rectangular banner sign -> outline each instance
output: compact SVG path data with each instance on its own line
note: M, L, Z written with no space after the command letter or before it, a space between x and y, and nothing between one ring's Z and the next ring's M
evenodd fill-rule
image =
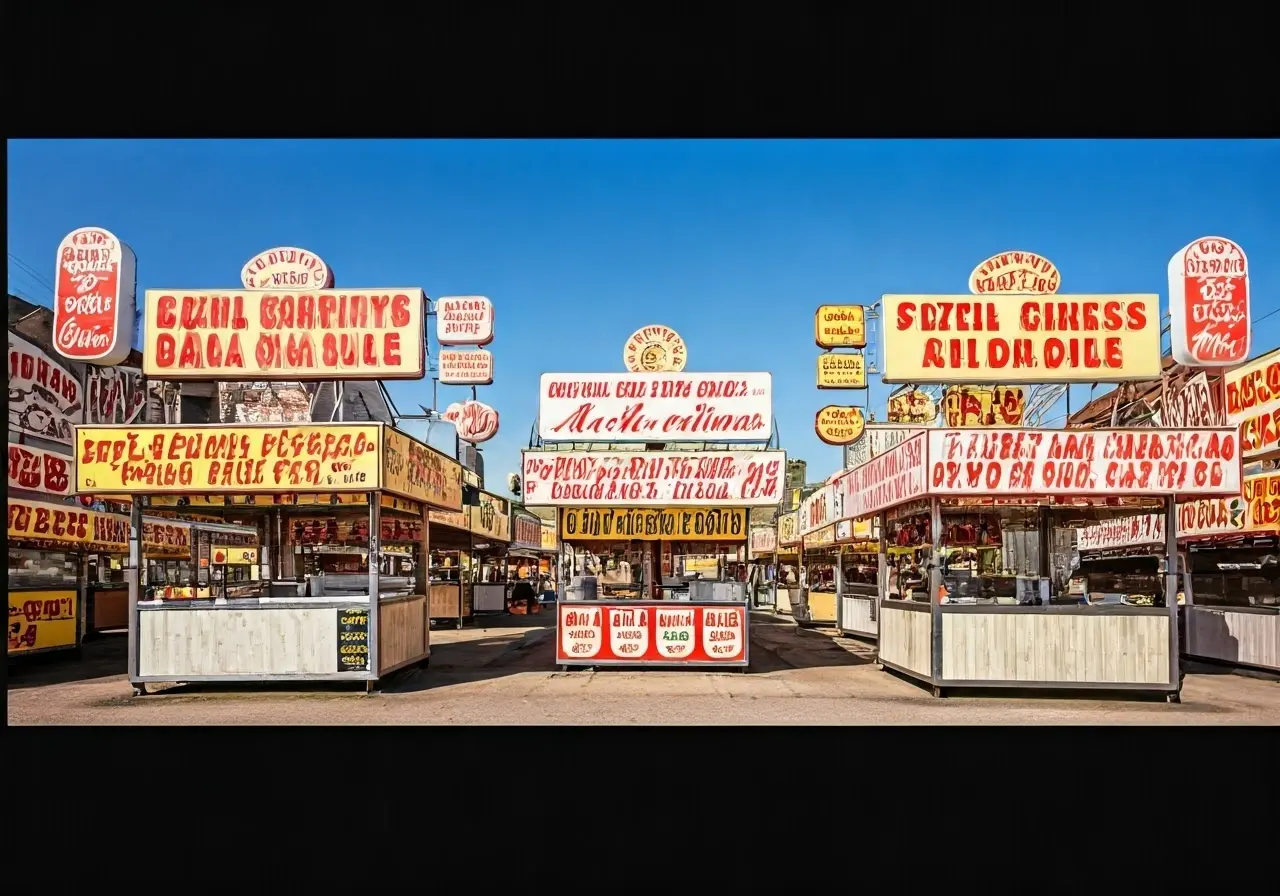
M557 662L567 664L582 662L598 664L647 663L653 664L714 663L745 665L748 659L746 609L731 604L718 606L675 601L664 602L663 606L574 601L558 603Z
M1253 462L1280 456L1280 349L1276 349L1246 364L1225 373L1226 423L1240 428L1243 451L1246 462Z
M607 540L663 540L736 542L746 540L749 510L741 507L713 508L564 508L561 519L561 541Z
M1171 388L1167 381L1163 385L1163 396L1160 417L1160 425L1170 428L1193 428L1223 426L1225 422L1219 408L1206 374L1202 371L1188 379L1180 388Z
M768 441L772 431L772 378L770 373L604 373L590 374L544 373L540 380L539 433L545 441Z
M1146 514L1096 521L1076 529L1076 546L1079 551L1096 550L1112 550L1144 545L1162 544L1166 541L1164 513Z
M1218 536L1259 535L1280 535L1280 472L1265 472L1245 477L1241 495L1237 497L1203 499L1180 504L1178 508L1178 538L1200 538Z
M804 535L803 540L803 545L805 550L810 550L827 546L834 544L836 540L836 526L832 524Z
M129 549L130 521L129 516L93 511L70 504L58 504L24 500L9 496L8 501L8 539L55 543L72 550L79 548L104 553L127 554Z
M555 523L544 520L542 523L540 547L543 552L554 552L558 550L559 542L557 535Z
M841 475L834 484L841 497L843 518L857 519L868 516L912 499L925 496L927 492L926 467L926 434L922 432L899 444L885 453L874 457L869 461Z
M1235 496L1241 493L1240 436L1235 430L1221 429L1068 431L1019 429L943 430L929 432L929 494L944 496L1052 496L1073 497L1170 494L1189 496Z
M534 516L517 513L511 517L512 527L512 547L518 549L539 550L541 546L542 520Z
M150 289L145 292L146 321L143 333L143 371L147 376L168 380L250 380L421 379L425 374L424 295L421 288L391 288L352 288L341 291L201 290Z
M774 553L777 548L777 529L771 526L752 528L750 536L750 552L755 556Z
M725 505L738 506L768 506L780 503L786 467L784 451L592 452L523 451L524 497L530 506L639 506L648 507Z
M75 590L52 590L48 591L10 591L8 602L8 642L7 651L9 655L75 646L77 642L77 611L78 595Z
M387 491L446 510L460 511L462 506L461 464L427 445L390 427L385 427L383 435L383 474L382 487Z
M979 427L990 426L1013 427L1022 425L1026 406L1026 394L1021 386L983 386L965 385L948 387L943 396L942 409L944 425L951 428Z
M883 381L887 383L994 384L1087 383L1158 379L1162 373L1159 296L1154 294L1056 295L1039 297L1009 296L988 299L970 295L883 295L884 323Z
M51 358L34 344L9 331L8 336L8 427L11 432L20 432L45 440L67 444L72 444L74 426L84 418L83 391L79 378L65 366Z
M310 491L369 491L381 488L383 424L337 423L297 425L230 425L134 427L130 426L82 426L75 428L77 494L109 494L119 492L142 494L228 493L255 494Z
M70 456L15 443L8 443L8 488L39 492L55 496L69 496L71 492L71 472L73 460Z
M829 524L842 517L842 500L837 497L834 484L826 484L804 499L799 510L799 528L802 536L807 536L812 532Z

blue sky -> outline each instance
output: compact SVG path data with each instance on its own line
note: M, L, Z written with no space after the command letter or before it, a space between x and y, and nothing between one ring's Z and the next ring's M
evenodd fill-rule
M516 471L537 410L537 378L542 371L620 371L622 343L638 326L672 325L688 342L690 371L768 370L774 374L775 411L784 447L819 479L839 468L841 450L821 444L812 431L815 410L847 393L818 392L814 385L813 311L822 303L872 303L886 292L963 293L973 266L998 251L1024 248L1056 262L1068 293L1159 292L1167 302L1166 265L1172 253L1197 236L1231 237L1249 253L1255 318L1280 306L1280 141L206 141L8 141L9 282L11 290L47 304L57 243L73 228L101 224L135 248L142 289L235 286L243 263L262 249L289 244L312 250L332 265L340 286L422 286L430 296L484 293L497 306L496 381L480 395L502 414L502 432L485 446L487 487L505 493L505 473ZM406 414L431 401L428 381L393 383L392 396ZM1280 313L1256 325L1254 354L1280 345ZM869 404L882 416L887 388L876 383ZM465 397L466 389L441 387L441 404ZM1088 400L1088 387L1075 387L1073 408ZM13 262L15 256L41 275L39 281Z

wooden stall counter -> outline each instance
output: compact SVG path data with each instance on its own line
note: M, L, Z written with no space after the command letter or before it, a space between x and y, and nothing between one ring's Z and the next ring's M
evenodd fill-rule
M430 657L430 616L428 599L424 594L381 598L379 605L377 665L379 678L405 667L419 663Z
M88 620L88 631L99 632L115 629L127 629L128 625L129 596L127 584L117 585L89 585L88 590L89 616Z

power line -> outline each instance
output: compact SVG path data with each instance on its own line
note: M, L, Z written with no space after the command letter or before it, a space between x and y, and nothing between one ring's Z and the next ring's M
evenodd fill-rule
M47 289L52 297L54 292L54 288L52 284L21 258L12 253L7 253L8 259L29 276L37 283Z

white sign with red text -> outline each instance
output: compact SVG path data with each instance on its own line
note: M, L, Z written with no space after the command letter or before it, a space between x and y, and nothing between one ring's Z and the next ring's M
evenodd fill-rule
M836 480L835 487L841 498L842 517L852 519L859 519L926 495L926 434L921 432L859 466L843 474Z
M437 341L443 346L485 346L494 339L495 312L492 302L485 296L455 296L436 299Z
M1251 336L1249 275L1247 259L1242 249L1232 241L1221 237L1203 237L1189 244L1174 254L1168 265L1171 353L1177 363L1194 367L1226 367L1244 362L1249 356Z
M539 435L547 441L755 441L768 441L772 430L772 378L770 373L669 373L602 373L592 374L544 373L540 380Z
M708 605L666 601L659 605L628 603L607 602L561 602L557 607L558 621L556 644L557 663L589 662L593 664L703 664L722 663L742 665L747 661L747 620L743 605Z
M65 358L82 363L110 366L124 362L132 350L136 309L136 258L132 249L107 230L95 227L86 227L71 231L58 246L58 263L55 279L53 345L56 352Z
M850 445L845 446L844 455L844 468L848 470L865 463L873 457L883 454L909 438L923 431L923 427L911 427L880 423L866 423L862 437Z
M1239 433L1233 429L1178 429L1066 431L1018 429L939 430L928 433L929 494L943 496L1100 496L1171 494L1187 496L1239 495L1242 478Z
M15 443L8 443L8 487L58 496L68 496L72 494L71 479L74 463L74 458L41 449Z
M9 330L8 336L8 427L11 432L22 432L42 439L69 444L73 441L74 425L83 422L83 390L77 377L64 366L52 359L36 346Z
M1111 550L1151 544L1163 544L1165 540L1165 517L1161 512L1092 522L1085 526L1076 529L1076 546L1078 550Z
M139 368L119 367L90 368L87 378L87 397L85 405L85 422L89 424L130 424L140 421L145 407L147 398L142 372Z
M439 354L438 367L438 379L441 384L450 385L490 385L494 378L494 361L492 353L483 349L468 350L442 349Z
M459 439L475 444L481 443L494 437L499 429L499 416L497 411L488 405L476 400L471 399L450 404L441 415L443 419L454 424Z
M801 502L799 517L799 523L802 536L807 535L830 524L842 516L840 509L841 502L838 498L834 484L828 484L819 489Z
M750 548L753 556L775 553L777 549L777 529L771 525L766 527L756 527L751 530L750 537Z
M640 452L610 451L590 452L524 451L522 460L524 497L530 506L607 506L656 507L718 504L724 506L768 506L780 503L785 475L785 451L694 451Z
M243 267L241 281L246 289L282 290L331 289L334 284L333 271L322 259L306 250L295 247L277 247L258 254Z

